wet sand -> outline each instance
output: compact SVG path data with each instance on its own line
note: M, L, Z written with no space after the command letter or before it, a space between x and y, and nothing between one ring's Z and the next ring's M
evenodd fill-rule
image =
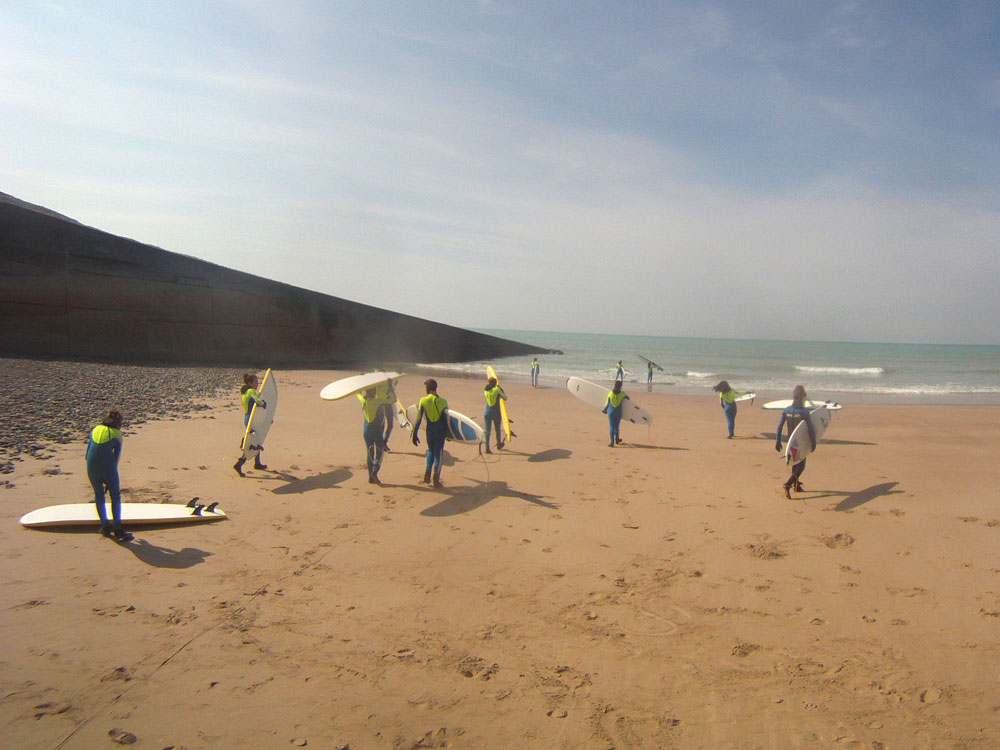
M5 559L0 614L6 644L0 662L0 712L5 746L87 748L109 743L112 729L135 734L138 747L562 748L759 747L995 747L1000 741L1000 698L997 688L1000 611L1000 406L845 405L808 461L802 494L788 501L779 490L787 472L773 445L777 414L741 404L735 441L726 440L725 420L715 397L631 393L656 419L651 428L623 425L624 446L609 449L606 417L562 390L507 384L516 438L505 452L481 458L475 447L449 444L441 491L420 484L424 456L397 426L376 488L367 483L358 402L322 402L318 390L346 372L276 372L281 400L264 455L269 471L232 472L242 427L237 388L156 421L127 426L121 474L126 502L218 501L231 520L181 528L137 529L134 543L119 546L91 532L25 530L16 520L34 507L89 499L82 444L71 441L20 455L0 492L0 548ZM450 406L482 422L482 382L439 377ZM421 376L409 376L398 387L406 405L422 395ZM81 417L96 423L107 404L96 404Z

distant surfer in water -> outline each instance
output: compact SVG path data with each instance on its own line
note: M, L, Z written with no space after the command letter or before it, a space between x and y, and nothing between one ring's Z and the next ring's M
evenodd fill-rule
M606 404L602 412L607 414L609 419L609 424L610 438L609 447L612 447L623 442L620 437L620 424L623 412L622 405L625 399L630 399L628 395L622 391L622 382L617 379L613 386L613 390L609 392Z
M490 442L491 428L496 430L496 446L498 450L502 450L504 446L503 435L501 428L501 410L500 399L506 401L507 397L495 378L489 378L484 391L486 406L484 414L485 430L486 453L491 453Z
M537 387L538 382L539 368L539 363L537 357L532 359L531 368L531 382L533 387Z
M426 484L432 482L432 472L434 487L440 487L441 460L447 432L448 405L446 400L437 395L437 382L433 378L424 382L427 395L420 400L418 406L418 415L412 431L412 441L415 446L419 445L419 429L422 418L427 417L426 437L427 443L425 470L422 482Z
M241 403L244 414L244 426L248 426L253 406L258 405L266 409L266 404L260 396L257 390L259 383L256 373L244 373L243 378L243 384L241 388ZM245 476L242 469L246 459L246 455L241 455L238 459L233 468L240 477ZM258 470L266 470L267 466L261 463L260 456L264 446L260 446L259 451L255 458L254 468Z
M805 406L806 394L804 386L798 384L793 390L792 398L794 403L783 410L776 430L776 450L781 453L782 447L782 428L787 424L788 438L790 438L796 426L805 419L813 451L816 449L816 439L813 425L810 416L810 410ZM791 499L790 491L794 488L796 492L802 492L804 487L799 480L805 468L806 461L804 460L793 466L791 475L783 486L785 497Z
M719 394L721 407L724 411L728 426L728 439L734 438L735 421L737 413L737 405L735 400L736 396L745 394L749 392L743 390L733 389L726 380L722 380L712 389Z
M122 528L120 481L118 471L118 465L122 449L123 438L121 433L122 417L120 410L112 408L101 423L92 430L88 443L86 454L87 475L94 492L94 498L100 522L100 534L120 542L129 542L134 536ZM105 493L110 495L112 506L112 519L109 524L105 502Z
M384 414L383 409L385 396L378 396L378 388L368 388L362 393L356 394L362 405L362 410L364 418L363 429L363 435L366 446L366 461L369 478L369 483L383 486L378 476L383 456L384 444Z
M618 360L615 378L616 381L624 382L624 373L623 364L622 360Z

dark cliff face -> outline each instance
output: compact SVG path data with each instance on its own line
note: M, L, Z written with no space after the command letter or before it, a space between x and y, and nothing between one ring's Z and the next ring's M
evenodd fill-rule
M115 362L245 366L249 362L276 367L332 367L395 363L465 361L546 352L535 347L324 295L237 271L96 230L49 211L0 193L0 355L84 359Z

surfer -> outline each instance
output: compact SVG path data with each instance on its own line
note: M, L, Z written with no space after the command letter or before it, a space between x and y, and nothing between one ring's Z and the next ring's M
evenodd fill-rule
M531 382L533 387L537 387L539 371L539 363L537 357L532 359L531 368Z
M728 425L728 439L734 438L735 421L737 413L737 405L735 401L736 396L745 394L749 392L743 390L733 389L726 380L722 380L717 385L713 387L713 391L719 393L720 400L720 404L724 412Z
M398 398L394 389L395 383L391 380L376 386L375 399L379 401L379 409L384 421L384 433L382 437L382 446L385 451L389 451L388 441L394 426L394 421L395 405Z
M363 393L356 394L362 405L362 411L364 416L363 435L366 446L366 461L369 478L369 483L383 486L378 476L383 455L384 443L384 413L383 409L385 396L379 396L379 388L367 388Z
M781 453L782 447L782 427L787 425L789 439L795 428L801 421L805 420L809 434L813 452L816 448L816 439L809 409L805 406L806 394L804 386L798 384L793 390L792 398L793 403L784 409L778 424L776 434L776 450ZM804 488L799 479L804 471L806 462L804 459L792 467L792 474L783 485L784 493L787 498L791 498L790 490L794 488L796 492L801 492Z
M248 426L253 406L258 405L265 409L267 404L261 398L256 389L259 385L259 381L255 373L244 373L243 378L243 384L241 388L241 402L244 413L244 426ZM246 460L246 455L241 455L233 467L237 474L241 477L245 477L242 468ZM255 457L254 468L258 470L266 470L267 466L261 463L259 452ZM258 450L262 452L264 446L260 445Z
M616 381L623 382L624 380L624 373L623 364L622 360L618 360L615 378Z
M653 379L653 363L648 361L647 366L648 370L647 375L647 384L651 386Z
M415 446L419 446L419 426L426 414L427 420L426 435L427 445L425 471L422 482L428 485L431 481L433 472L433 483L435 487L440 487L441 460L447 432L448 402L437 394L437 382L433 379L429 379L424 383L427 395L420 400L418 406L418 415L412 429L412 441Z
M120 542L132 541L133 535L122 529L120 481L118 471L118 465L121 454L123 438L120 431L122 424L122 415L119 409L112 408L100 424L92 430L86 452L87 475L94 491L94 497L100 522L100 533L104 536ZM112 506L112 519L109 525L105 501L105 493L110 495Z
M613 386L613 390L608 393L607 401L602 412L607 414L609 419L610 438L609 447L614 447L616 443L622 443L620 436L620 425L623 410L622 407L624 400L629 399L628 395L622 391L622 382L617 379Z
M500 399L507 400L506 394L499 385L496 378L490 377L484 390L486 405L484 414L486 453L493 453L490 449L490 439L491 429L495 429L496 435L497 450L502 450L504 446L503 435L501 428L501 418Z

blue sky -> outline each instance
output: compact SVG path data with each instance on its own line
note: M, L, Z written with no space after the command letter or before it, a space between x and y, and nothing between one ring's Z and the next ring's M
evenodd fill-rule
M0 190L110 232L306 288L460 326L685 336L974 343L1000 343L1000 44L1000 4L989 2L525 2L14 2L0 8Z

